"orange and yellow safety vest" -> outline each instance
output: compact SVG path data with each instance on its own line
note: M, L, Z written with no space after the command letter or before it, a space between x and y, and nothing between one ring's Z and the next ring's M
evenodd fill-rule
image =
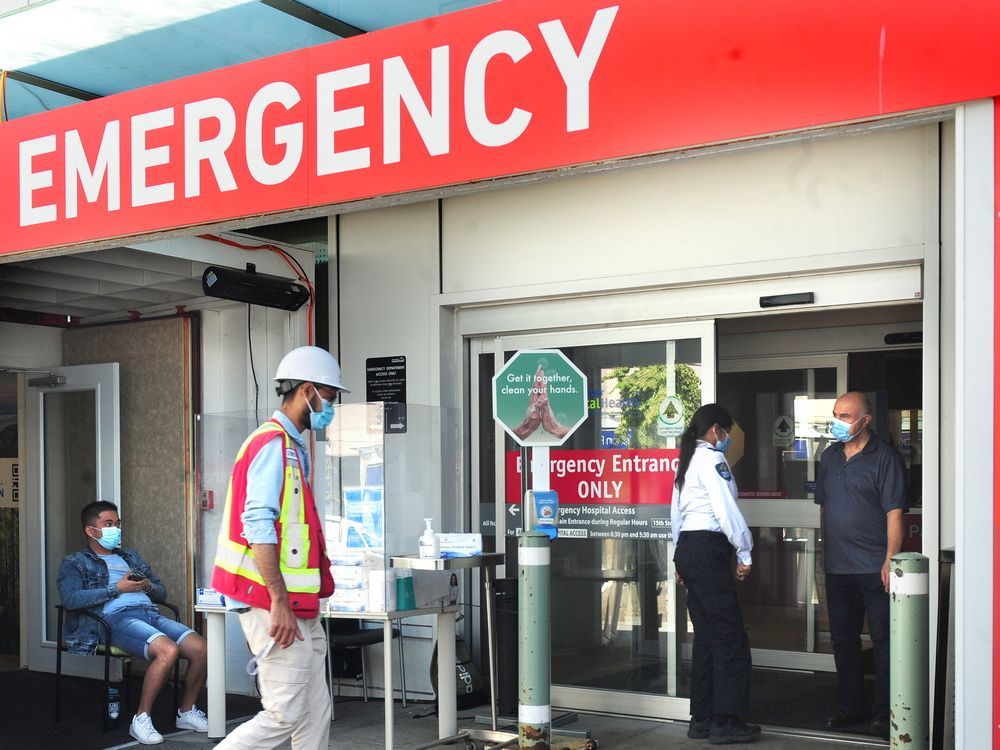
M280 513L275 525L278 542L280 571L289 595L289 603L298 618L315 618L319 612L319 599L330 596L334 589L321 521L317 513L311 488L304 478L298 461L288 459L297 455L291 437L278 421L269 420L252 433L245 441L238 453L231 476L218 538L212 586L219 593L255 607L270 609L271 599L254 559L254 552L243 533L242 515L245 507L247 490L247 470L262 447L273 439L283 438L283 467L284 479L280 502Z

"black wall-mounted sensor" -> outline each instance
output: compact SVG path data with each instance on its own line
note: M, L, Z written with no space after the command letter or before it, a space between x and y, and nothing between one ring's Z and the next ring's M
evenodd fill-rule
M759 302L761 308L768 308L793 305L806 304L813 304L815 301L815 295L810 291L805 293L797 293L760 297Z
M922 331L911 331L909 332L902 332L886 334L884 337L884 343L887 345L913 345L922 344Z

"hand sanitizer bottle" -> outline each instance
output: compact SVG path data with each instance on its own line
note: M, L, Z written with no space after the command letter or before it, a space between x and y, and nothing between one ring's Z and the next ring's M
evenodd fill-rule
M440 558L440 541L431 526L432 522L432 518L424 518L426 527L419 540L419 554L420 558L429 559L435 559Z

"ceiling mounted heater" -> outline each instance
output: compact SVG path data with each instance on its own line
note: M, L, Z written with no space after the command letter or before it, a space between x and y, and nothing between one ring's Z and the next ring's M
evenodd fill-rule
M310 293L307 287L295 280L256 272L254 264L247 264L246 270L215 266L210 266L205 269L202 276L202 288L205 295L250 304L292 311L296 311L310 299Z

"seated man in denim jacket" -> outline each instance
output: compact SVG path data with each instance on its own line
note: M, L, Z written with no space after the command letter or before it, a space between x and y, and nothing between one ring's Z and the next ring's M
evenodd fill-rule
M207 651L205 640L185 625L161 615L153 601L165 601L167 590L140 555L133 549L120 547L121 529L117 507L111 502L97 501L84 506L80 516L88 546L66 557L59 568L57 583L63 605L68 609L65 637L70 652L95 654L100 638L98 623L94 619L76 614L73 610L86 609L104 618L111 625L111 644L133 655L149 661L136 714L131 723L130 734L142 744L160 744L164 739L153 727L149 714L153 703L180 655L189 660L182 703L176 721L177 728L207 733L207 717L193 703L205 684Z

